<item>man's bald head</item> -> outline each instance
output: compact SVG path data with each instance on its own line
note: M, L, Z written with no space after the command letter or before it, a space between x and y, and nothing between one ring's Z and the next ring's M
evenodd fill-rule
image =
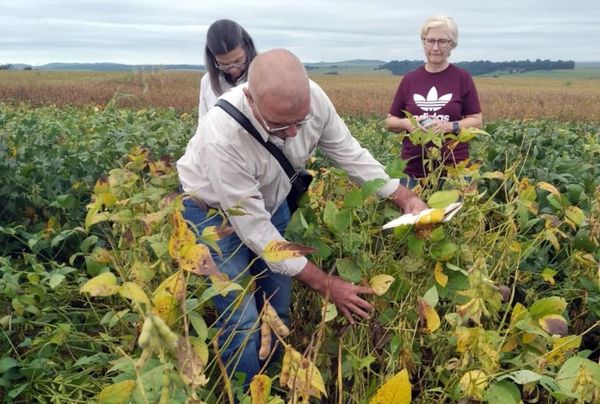
M310 93L308 76L300 60L292 53L284 49L275 49L259 54L251 63L248 74L248 88L255 101L263 108L268 108L275 113L286 115L293 111L306 110L310 104Z

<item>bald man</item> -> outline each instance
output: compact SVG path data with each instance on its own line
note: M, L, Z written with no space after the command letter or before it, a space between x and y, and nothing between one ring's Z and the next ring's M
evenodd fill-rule
M333 302L350 323L354 322L353 315L367 319L373 308L362 296L373 293L369 287L354 285L324 271L303 257L268 263L256 259L270 240L284 240L283 234L291 216L286 200L291 187L289 178L276 159L236 121L221 108L212 108L201 121L183 156L177 164L181 184L184 191L200 198L206 205L201 206L190 199L185 201L184 217L196 225L198 233L208 226L221 224L220 216L207 217L207 206L225 211L240 205L248 213L241 216L230 215L227 220L236 232L218 242L222 254L212 253L220 270L233 279L249 274L258 276L254 293L246 296L241 304L234 304L236 297L231 293L224 297L216 296L213 301L220 316L217 326L224 330L221 338L222 354L230 372L240 371L246 374L246 384L260 371L262 364L258 357L260 341L257 329L258 317L263 305L263 296L267 296L281 318L289 325L289 309L291 301L291 279L296 278ZM425 203L409 190L387 175L379 162L354 139L327 96L320 87L309 79L300 60L288 50L278 49L257 55L249 68L248 83L236 87L221 97L239 109L257 129L264 141L270 141L280 148L296 171L301 170L317 147L328 157L346 171L359 185L369 180L383 179L386 183L378 192L379 196L390 199L405 212L416 213L426 208Z

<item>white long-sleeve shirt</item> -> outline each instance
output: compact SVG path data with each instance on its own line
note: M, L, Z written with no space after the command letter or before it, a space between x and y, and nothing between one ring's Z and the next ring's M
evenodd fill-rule
M241 241L259 256L270 240L285 240L270 221L272 215L286 198L291 188L289 178L277 160L255 139L221 108L215 107L208 112L201 121L195 134L189 142L183 156L177 163L180 181L185 192L191 193L202 199L209 206L226 210L235 206L242 206L248 214L241 216L232 216L228 218ZM399 179L392 179L386 174L382 165L374 159L368 150L364 149L352 135L323 90L315 83L310 81L312 119L300 129L295 137L285 140L269 135L254 116L243 93L244 84L234 88L222 96L246 115L265 140L270 140L280 148L296 170L304 168L306 162L318 146L325 155L346 171L351 178L360 184L372 179L383 179L387 182L377 193L382 197L389 197L399 186ZM307 263L306 258L300 257L268 264L272 271L292 276L298 275Z
M219 97L214 90L212 86L209 73L205 73L201 79L199 97L199 106L198 117L199 121L208 111L211 108L215 105ZM235 86L233 86L225 80L222 74L219 74L219 81L223 94ZM240 84L246 81L246 75L244 74L237 80L237 84Z

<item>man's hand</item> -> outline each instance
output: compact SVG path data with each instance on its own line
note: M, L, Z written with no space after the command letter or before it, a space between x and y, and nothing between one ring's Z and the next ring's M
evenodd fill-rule
M345 281L339 277L327 274L311 262L308 262L304 269L295 277L327 298L331 302L335 304L338 309L348 320L350 324L354 324L353 314L367 320L374 308L371 304L359 296L359 294L373 294L372 288L365 286L358 286Z
M407 188L401 185L400 185L396 191L390 196L390 200L402 209L403 213L406 214L408 213L417 214L423 210L428 208L426 204L415 194Z
M348 320L350 324L354 324L353 314L357 315L365 319L370 319L370 313L374 310L372 305L358 295L361 294L374 294L373 290L369 287L365 286L357 286L342 279L336 276L329 276L327 288L324 294L331 302L335 304L338 309Z

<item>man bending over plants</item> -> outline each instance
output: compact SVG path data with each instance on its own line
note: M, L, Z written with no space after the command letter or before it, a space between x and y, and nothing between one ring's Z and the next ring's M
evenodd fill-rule
M373 294L370 287L354 285L324 271L302 256L268 263L255 257L261 255L269 242L275 240L284 241L283 232L290 219L290 211L286 198L292 187L289 174L282 167L282 163L263 144L268 141L276 146L296 172L300 171L318 146L325 155L346 171L352 179L361 184L369 180L382 179L386 182L378 191L379 197L388 198L406 213L417 213L426 208L426 204L416 195L386 174L383 167L351 134L328 97L318 85L310 80L300 60L287 50L277 49L256 56L249 69L248 82L233 89L220 97L238 110L257 129L257 136L253 136L223 108L213 108L205 115L177 166L183 191L196 197L184 200L184 218L195 225L199 235L205 227L222 225L220 215L207 216L208 207L224 211L243 210L243 215L228 215L228 221L236 232L218 241L221 254L213 253L213 257L222 272L234 280L244 273L257 274L256 289L239 303L233 293L213 298L219 317L217 325L222 331L219 342L229 372L245 372L247 384L260 370L262 364L258 356L260 340L256 327L266 296L280 318L288 324L291 299L291 283L294 278L304 283L333 302L350 323L354 322L353 315L367 319L374 308L359 295Z

